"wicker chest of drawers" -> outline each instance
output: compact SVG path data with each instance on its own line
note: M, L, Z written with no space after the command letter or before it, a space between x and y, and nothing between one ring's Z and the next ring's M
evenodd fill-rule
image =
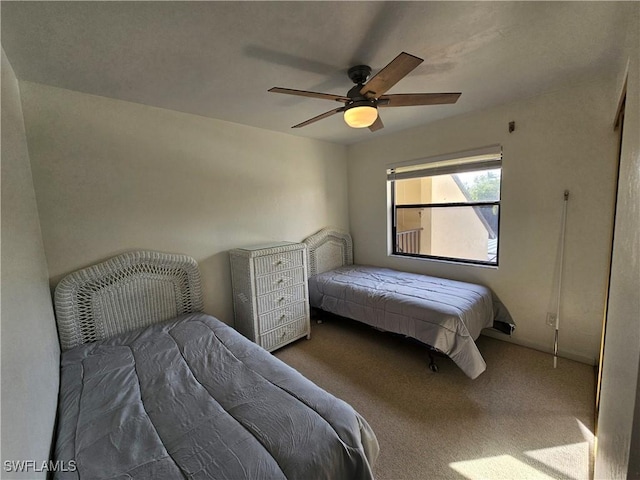
M310 324L307 279L307 257L305 244L284 242L234 249L230 253L235 321L235 328L242 334L267 350L272 351L304 336L310 339Z

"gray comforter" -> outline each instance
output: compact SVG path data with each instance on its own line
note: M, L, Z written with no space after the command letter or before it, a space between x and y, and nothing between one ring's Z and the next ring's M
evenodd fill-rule
M486 369L486 364L475 343L482 329L494 326L494 300L491 290L484 286L377 267L352 265L341 267L309 278L309 290L311 306L345 317L357 320L383 330L406 335L434 347L449 356L468 377L475 378Z
M65 352L62 357L59 421L55 461L76 461L77 472L58 472L56 478L127 479L180 479L184 478L247 479L372 479L371 465L378 453L378 443L370 427L349 405L327 393L294 370L213 317L202 314L191 314L143 330L80 346Z

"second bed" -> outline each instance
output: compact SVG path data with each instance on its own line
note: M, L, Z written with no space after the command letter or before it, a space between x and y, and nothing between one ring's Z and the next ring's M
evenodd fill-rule
M476 379L486 368L486 364L475 343L483 329L494 327L509 334L515 326L509 314L489 288L481 285L398 271L392 269L353 264L352 242L349 234L333 229L324 229L305 240L308 248L309 262L309 293L311 306L344 317L350 318L383 330L411 337L447 355L469 378Z

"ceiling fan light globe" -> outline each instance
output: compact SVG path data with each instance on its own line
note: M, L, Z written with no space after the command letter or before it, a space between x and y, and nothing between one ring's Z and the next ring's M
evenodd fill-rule
M353 128L366 128L372 125L376 120L378 116L377 108L366 105L364 106L357 106L347 109L344 113L344 119L347 124L348 125Z

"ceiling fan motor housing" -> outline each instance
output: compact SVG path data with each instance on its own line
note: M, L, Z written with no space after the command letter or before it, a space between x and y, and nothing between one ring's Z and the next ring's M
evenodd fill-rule
M370 67L366 65L358 65L350 68L348 71L348 76L355 84L348 92L346 96L352 100L346 105L347 109L352 107L361 106L371 106L376 107L376 102L375 98L370 98L362 94L361 91L364 85L367 81L372 71Z
M347 96L352 100L346 105L350 105L356 103L372 105L375 105L375 98L368 98L363 95L359 92L362 88L361 84L356 85L347 92Z
M351 100L343 106L345 123L354 128L361 128L370 127L377 119L377 103L375 98L368 98L361 93L362 88L367 81L371 73L371 67L364 65L360 65L349 68L348 72L348 77L356 84L348 91L347 97Z

